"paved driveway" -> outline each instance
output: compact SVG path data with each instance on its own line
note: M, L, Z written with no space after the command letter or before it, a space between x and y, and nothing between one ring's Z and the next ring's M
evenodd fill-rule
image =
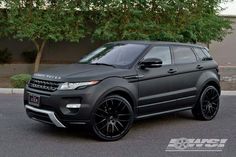
M0 156L4 157L68 157L72 156L79 157L85 157L89 156L94 157L142 157L175 156L197 156L195 157L204 156L236 156L236 96L221 96L221 106L218 116L212 121L206 122L194 120L189 111L186 111L174 114L162 116L136 122L129 133L122 140L115 142L100 142L95 140L83 130L79 128L75 129L59 129L42 124L29 119L25 113L22 102L22 95L0 95ZM228 140L222 152L166 152L165 150L171 138L181 138L179 137L194 138L226 138Z

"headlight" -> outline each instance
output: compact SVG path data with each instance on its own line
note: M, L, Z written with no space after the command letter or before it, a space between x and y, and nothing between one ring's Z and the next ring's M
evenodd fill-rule
M61 90L71 90L79 88L86 88L88 86L94 85L98 83L100 81L88 81L90 82L85 82L73 83L65 82L67 83L62 83L59 87L58 89Z

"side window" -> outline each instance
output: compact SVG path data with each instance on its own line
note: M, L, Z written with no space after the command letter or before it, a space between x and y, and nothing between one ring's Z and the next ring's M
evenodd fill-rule
M175 60L175 63L178 64L192 63L196 62L196 57L191 48L190 47L182 46L174 46L173 48L173 52Z
M201 60L206 57L207 57L204 52L203 52L201 48L194 48L196 54L199 59L200 60Z
M208 51L204 48L202 49L204 53L207 57L211 57Z
M167 65L171 64L171 54L169 46L156 46L152 48L144 57L144 59L151 58L157 58L162 60L163 64L163 65Z

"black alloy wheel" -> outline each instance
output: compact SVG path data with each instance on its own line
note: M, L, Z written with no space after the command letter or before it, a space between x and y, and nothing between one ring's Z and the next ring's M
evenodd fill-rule
M192 110L193 115L198 119L205 120L209 120L213 119L216 115L219 109L219 105L220 101L219 100L219 96L220 96L218 91L215 87L211 86L207 86L203 91L198 102L194 108Z
M124 98L120 96L116 95L112 95L107 97L100 102L93 113L91 121L92 127L92 129L96 136L100 139L108 141L113 141L117 140L121 138L128 133L129 130L132 125L133 121L133 117L134 117L132 108L129 102Z

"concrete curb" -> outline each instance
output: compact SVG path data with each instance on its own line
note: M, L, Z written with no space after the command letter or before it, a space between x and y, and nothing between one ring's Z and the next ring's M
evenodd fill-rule
M221 91L221 95L227 95L228 96L229 95L236 96L236 91Z
M0 94L23 94L24 90L23 88L0 88Z
M0 88L0 94L23 94L24 90L23 88ZM221 91L221 95L231 95L236 96L236 91Z

